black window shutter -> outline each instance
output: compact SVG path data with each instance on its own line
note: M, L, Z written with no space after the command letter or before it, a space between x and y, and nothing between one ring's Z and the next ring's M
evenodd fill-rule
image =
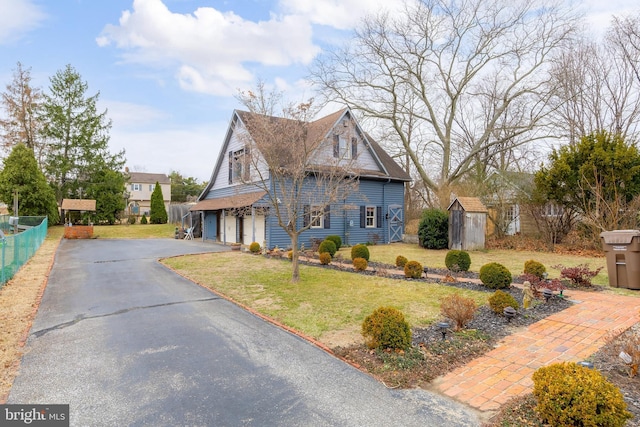
M229 184L232 184L233 182L233 153L231 150L229 153L229 167L228 176Z
M331 206L327 205L324 210L324 227L325 229L329 229L330 227L330 207Z
M336 158L338 158L340 153L339 140L339 135L334 135L333 152L333 156Z
M305 227L309 225L310 221L310 206L308 205L304 205L303 208L303 227Z
M357 156L357 145L358 141L356 137L353 137L351 141L352 158L355 159Z
M360 228L366 228L366 207L364 206L360 206Z
M377 206L376 209L376 217L377 215L376 222L377 222L376 227L378 228L382 228L382 217L383 219L382 212L382 208L381 206Z

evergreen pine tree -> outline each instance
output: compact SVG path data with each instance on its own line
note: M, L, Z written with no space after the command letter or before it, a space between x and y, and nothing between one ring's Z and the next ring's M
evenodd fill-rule
M59 220L58 207L54 192L51 187L47 184L45 176L39 168L32 150L19 142L4 161L4 167L0 174L0 199L12 209L13 205L14 191L18 191L18 215L25 216L48 216L49 224L56 224Z
M151 224L163 224L167 223L168 219L168 215L164 204L164 200L161 188L159 182L156 182L155 187L151 196L150 219Z

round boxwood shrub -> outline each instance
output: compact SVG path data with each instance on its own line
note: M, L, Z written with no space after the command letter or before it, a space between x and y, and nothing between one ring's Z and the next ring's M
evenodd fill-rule
M408 349L411 345L411 330L409 324L405 320L404 315L398 310L392 307L379 307L370 315L366 317L362 325L362 334L368 347L372 349Z
M352 260L356 258L363 258L368 261L370 256L369 250L367 246L363 244L357 244L351 248L351 258Z
M512 276L509 270L501 264L494 262L483 265L480 269L479 277L484 285L492 289L501 289L508 288L512 281Z
M420 245L425 248L430 249L446 249L448 246L448 216L447 212L436 208L432 208L424 210L418 227L418 234Z
M250 252L255 254L260 252L261 248L259 243L257 242L252 242L249 247L249 250Z
M342 240L340 236L338 235L329 235L324 239L333 241L336 246L336 250L338 250L340 249L342 244Z
M334 242L330 240L325 240L320 243L318 250L319 253L323 253L327 252L328 253L333 257L337 251L337 250L336 246Z
M445 264L448 269L452 271L468 271L471 264L470 256L467 251L459 250L449 250L446 255L445 260Z
M415 261L409 261L405 264L404 269L404 271L405 277L410 278L417 279L421 278L423 272L423 268L421 264L419 262Z
M509 306L517 310L519 308L519 304L515 298L510 294L501 290L496 290L488 299L489 305L492 310L496 313L502 315L504 312L504 308Z
M396 266L401 268L405 268L404 267L408 261L409 260L405 257L401 255L399 255L396 257L395 264Z
M524 265L524 274L530 274L537 277L538 279L542 279L546 270L545 266L541 263L537 261L533 260L527 260Z
M537 400L536 411L546 424L554 426L624 426L627 420L633 417L628 410L622 394L618 388L610 382L597 370L584 367L572 362L562 362L553 364L540 368L534 372L532 377L534 385L533 393Z
M368 263L366 259L362 258L356 258L352 260L354 267L355 271L364 271L368 268Z
M329 265L332 259L332 256L327 252L321 252L323 253L319 253L319 260L322 265Z

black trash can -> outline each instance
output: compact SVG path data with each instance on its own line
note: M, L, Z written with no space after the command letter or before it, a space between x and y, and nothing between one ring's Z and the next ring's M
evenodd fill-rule
M615 231L602 232L600 235L606 256L609 283L611 287L616 287L640 290L640 230L613 230Z

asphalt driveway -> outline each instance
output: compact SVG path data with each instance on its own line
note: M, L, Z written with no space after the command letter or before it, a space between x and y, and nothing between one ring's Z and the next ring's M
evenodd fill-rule
M479 424L476 414L454 402L423 390L392 390L313 345L247 312L207 290L175 274L156 261L160 257L182 254L227 250L215 244L171 239L153 240L62 240L42 302L28 339L18 375L9 396L8 403L50 404L69 403L72 426L269 426L273 425L300 426L470 426Z

